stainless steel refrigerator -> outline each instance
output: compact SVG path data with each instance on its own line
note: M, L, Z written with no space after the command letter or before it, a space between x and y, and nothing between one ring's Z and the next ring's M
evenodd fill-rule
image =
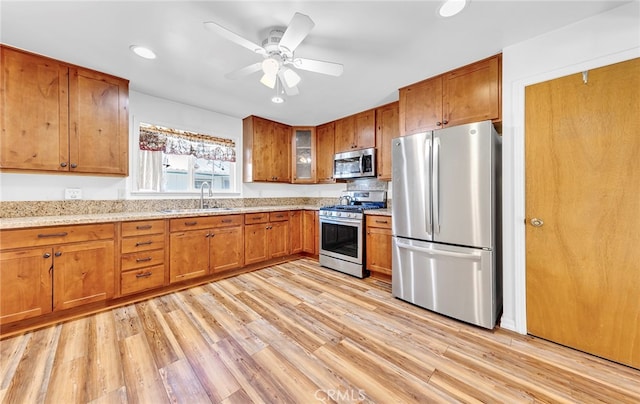
M502 308L501 241L500 204L501 196L501 139L490 121L469 124L392 139L392 227L393 231L392 282L393 296L433 311L486 328L494 328Z

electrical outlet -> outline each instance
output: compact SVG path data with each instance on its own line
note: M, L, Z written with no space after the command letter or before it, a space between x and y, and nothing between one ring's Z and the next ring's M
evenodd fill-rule
M77 200L82 199L82 190L78 188L66 188L65 191L65 199L68 200Z

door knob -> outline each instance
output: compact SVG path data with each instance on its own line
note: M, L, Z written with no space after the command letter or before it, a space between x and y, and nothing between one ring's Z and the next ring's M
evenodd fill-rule
M532 218L530 222L532 226L536 227L540 227L543 226L544 223L543 220L536 218Z

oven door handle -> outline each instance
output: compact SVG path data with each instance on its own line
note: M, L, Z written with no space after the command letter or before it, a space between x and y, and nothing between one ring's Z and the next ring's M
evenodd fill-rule
M336 220L325 218L320 218L320 223L324 223L340 225L348 225L353 224L357 226L359 226L362 224L362 220L356 219L336 219Z

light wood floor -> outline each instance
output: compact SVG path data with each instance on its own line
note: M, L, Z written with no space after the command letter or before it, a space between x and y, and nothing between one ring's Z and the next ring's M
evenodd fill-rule
M391 297L389 285L370 279L364 281L322 268L313 260L299 260L79 319L1 341L0 398L5 403L63 403L84 402L107 403L148 403L179 402L191 404L213 402L233 403L394 402L577 402L640 403L640 372L541 340L501 330L488 331L439 316Z

